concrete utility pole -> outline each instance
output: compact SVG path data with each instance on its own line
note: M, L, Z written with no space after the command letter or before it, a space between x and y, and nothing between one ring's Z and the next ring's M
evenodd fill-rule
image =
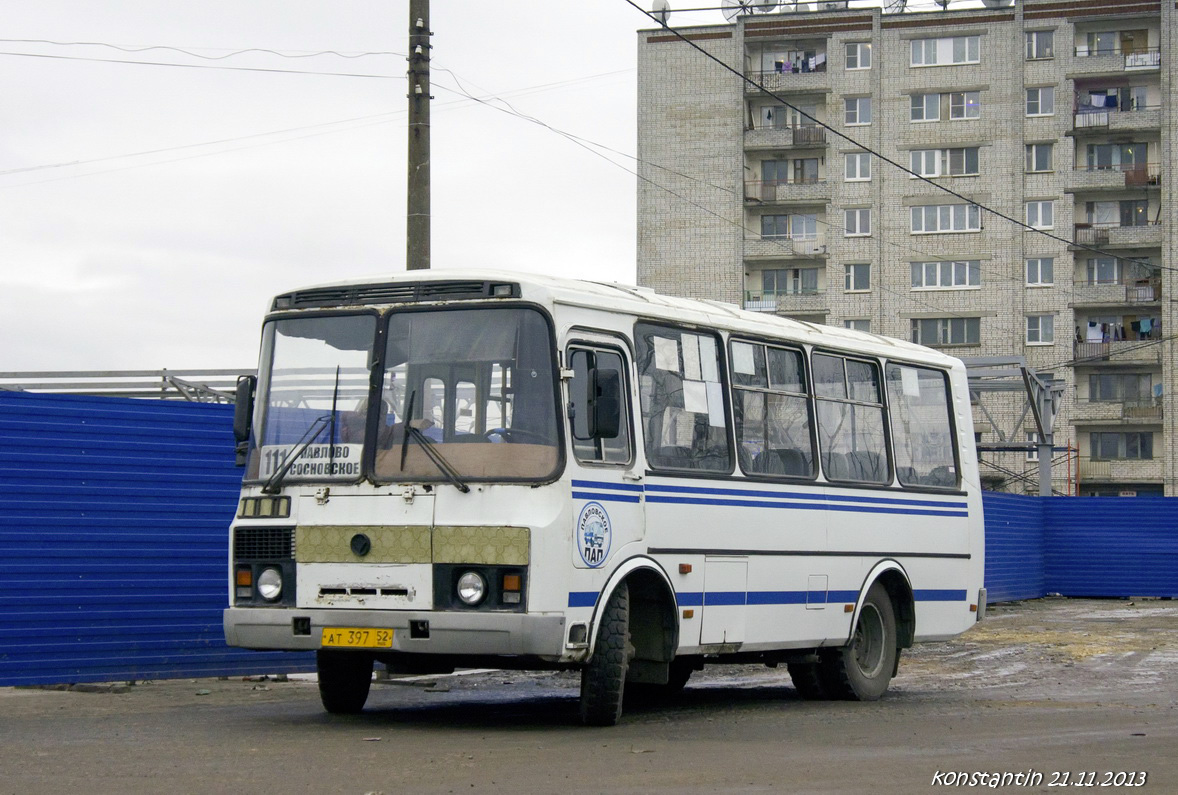
M408 134L407 215L407 237L406 266L408 270L430 268L430 86L429 73L430 51L429 0L410 0L409 7Z

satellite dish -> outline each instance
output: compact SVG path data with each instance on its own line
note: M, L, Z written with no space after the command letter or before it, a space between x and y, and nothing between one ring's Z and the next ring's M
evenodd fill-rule
M1014 0L982 0L984 6L988 8L999 8L1011 5L1013 6Z
M753 13L763 13L761 14L771 13L776 10L780 0L754 0L753 5Z
M739 16L752 14L754 6L758 4L758 0L723 0L722 5L722 9L725 17L729 22Z
M662 26L666 27L668 23L671 9L670 8L668 0L654 0L652 7L652 15Z
M883 8L883 13L902 13L905 9L907 0L890 0Z

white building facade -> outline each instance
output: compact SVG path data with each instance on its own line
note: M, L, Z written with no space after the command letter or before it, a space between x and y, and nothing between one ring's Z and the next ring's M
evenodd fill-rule
M684 29L640 31L638 50L638 281L663 293L716 299L812 322L849 326L938 347L961 357L1025 357L1029 367L1068 384L1055 429L1056 458L1052 484L1061 493L1119 496L1178 495L1178 454L1171 452L1178 376L1172 296L1177 293L1174 139L1178 133L1173 72L1178 4L1129 0L1081 0L1077 2L1030 2L999 8L889 14L874 8L739 16L731 24ZM1019 445L1037 438L1022 395L985 395L975 407L974 424L981 443ZM992 489L1038 493L1037 465L1028 451L985 454L983 476ZM725 69L692 47L704 48L740 74Z

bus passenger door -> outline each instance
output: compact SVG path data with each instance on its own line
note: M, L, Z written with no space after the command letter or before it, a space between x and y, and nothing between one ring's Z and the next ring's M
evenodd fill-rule
M569 345L566 351L567 396L566 409L573 454L569 468L573 506L573 565L579 569L601 569L628 545L641 541L644 535L643 490L640 477L634 473L635 458L631 418L632 409L628 357L624 350L609 343L586 339Z

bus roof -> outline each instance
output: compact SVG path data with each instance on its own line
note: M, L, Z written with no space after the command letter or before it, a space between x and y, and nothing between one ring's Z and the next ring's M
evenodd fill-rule
M443 270L420 270L312 285L283 295L370 285L427 282L501 282L518 284L524 297L539 301L546 298L557 304L624 313L646 318L718 328L726 331L781 338L818 345L833 346L883 356L918 360L943 366L961 366L959 360L937 350L899 339L861 331L791 319L767 313L744 310L737 305L713 300L685 298L661 294L644 287L550 276L541 274L490 269L447 269Z

